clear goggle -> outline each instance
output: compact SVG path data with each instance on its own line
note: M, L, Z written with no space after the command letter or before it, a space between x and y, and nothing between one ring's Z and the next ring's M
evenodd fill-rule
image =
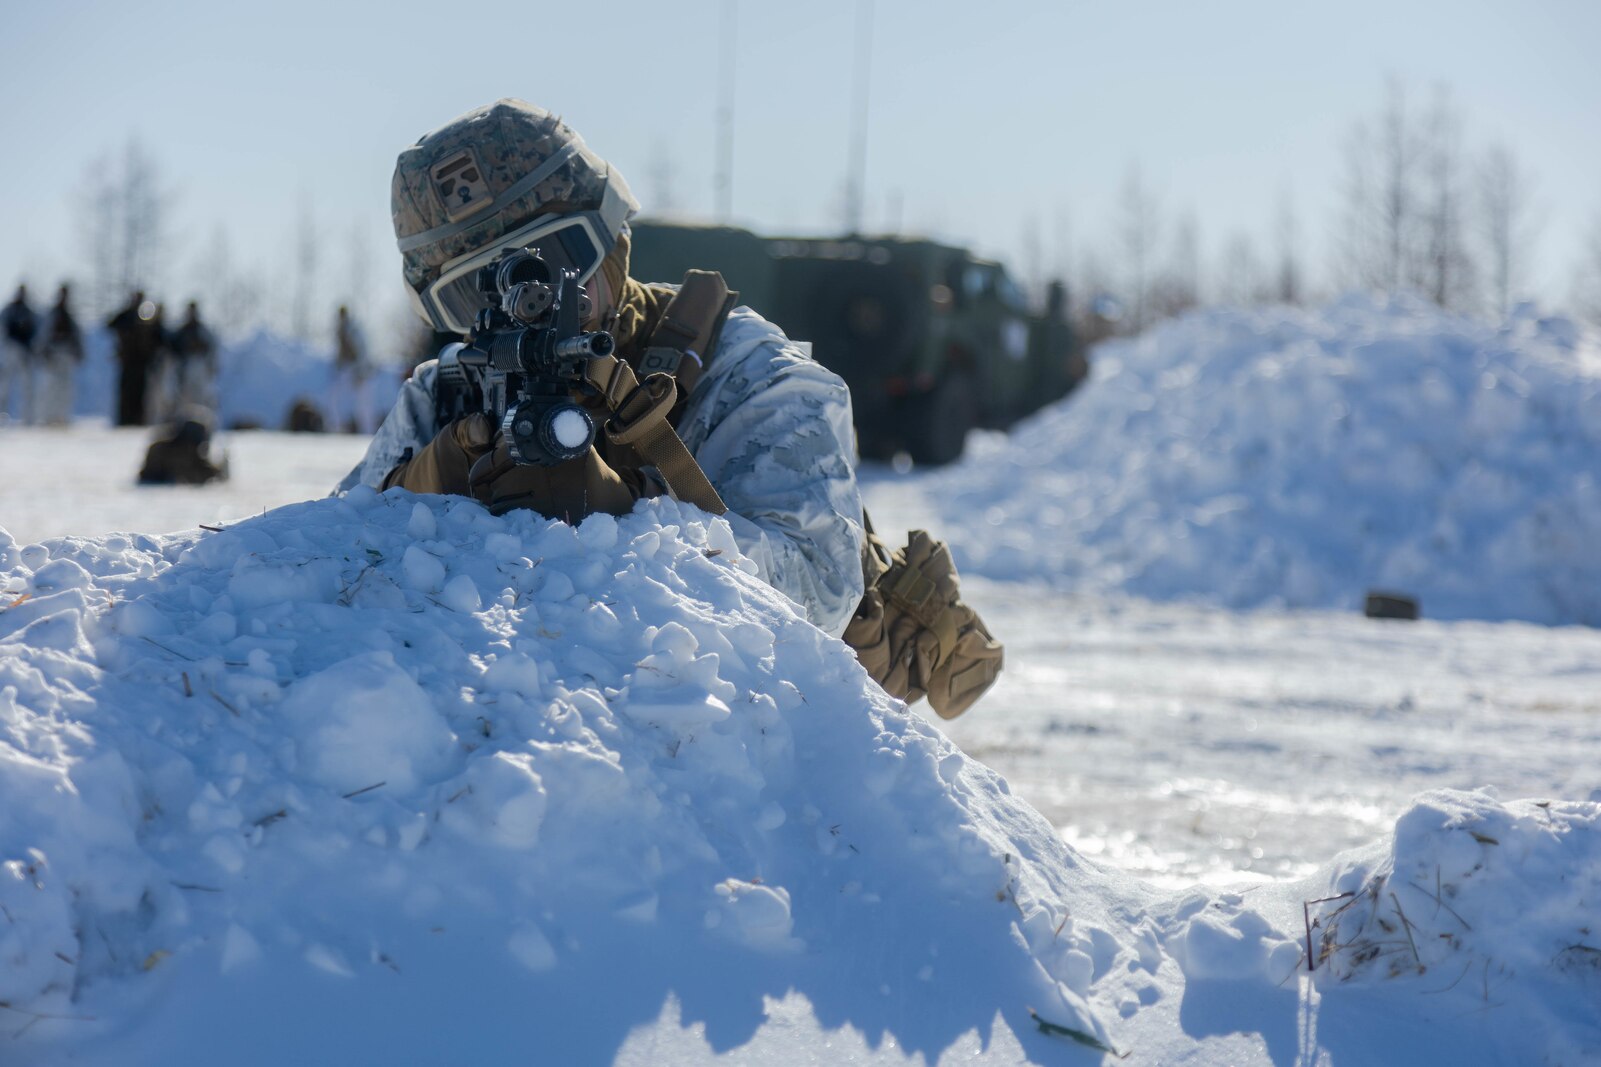
M465 336L469 332L479 311L489 305L489 297L478 290L477 277L479 269L492 264L507 250L534 247L557 278L559 269L576 271L581 284L593 275L616 241L608 233L601 212L593 211L541 218L496 240L492 245L444 263L438 278L419 293L411 290L421 313L439 330Z

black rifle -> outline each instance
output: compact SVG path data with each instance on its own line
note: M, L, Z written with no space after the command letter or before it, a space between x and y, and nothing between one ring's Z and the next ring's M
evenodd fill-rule
M439 413L444 420L458 418L475 411L487 414L499 428L514 461L523 465L554 465L584 456L593 443L597 425L588 410L574 400L574 391L594 393L583 374L589 360L612 354L614 339L605 331L583 332L581 324L591 307L574 271L562 269L553 274L535 248L512 250L478 272L476 286L490 304L480 311L465 344L447 345L439 355Z

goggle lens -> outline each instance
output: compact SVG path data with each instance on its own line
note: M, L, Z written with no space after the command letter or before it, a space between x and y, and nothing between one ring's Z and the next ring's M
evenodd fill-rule
M448 331L464 335L470 330L478 312L488 305L488 299L477 290L476 275L480 268L493 262L508 249L528 247L535 248L554 273L563 269L577 271L580 282L587 281L598 268L608 250L600 245L599 217L591 219L592 212L544 220L497 241L495 246L456 263L446 265L440 279L421 294L422 303Z

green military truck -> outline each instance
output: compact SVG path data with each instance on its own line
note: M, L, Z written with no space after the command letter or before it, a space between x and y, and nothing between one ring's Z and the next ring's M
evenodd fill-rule
M633 223L632 275L646 281L676 281L689 268L718 269L743 300L797 340L812 342L814 357L844 377L852 392L860 452L866 458L886 459L904 450L918 463L941 464L958 458L969 428L1003 427L1068 391L1082 375L1064 312L1032 316L1022 294L1000 264L978 258L963 249L927 240L897 237L762 237L743 229L644 220Z

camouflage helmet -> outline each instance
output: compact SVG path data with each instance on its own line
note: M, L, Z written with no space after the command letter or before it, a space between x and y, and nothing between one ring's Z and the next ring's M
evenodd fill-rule
M437 279L440 267L457 258L490 245L539 216L586 210L604 211L611 240L626 231L625 220L639 209L622 176L587 148L581 137L555 115L520 100L504 99L467 113L423 137L399 155L392 181L391 212L407 285L414 295Z

